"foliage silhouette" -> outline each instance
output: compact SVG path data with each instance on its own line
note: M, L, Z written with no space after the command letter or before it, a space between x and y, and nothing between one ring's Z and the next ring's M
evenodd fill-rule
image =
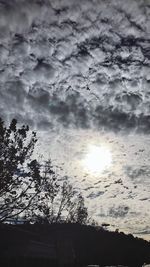
M25 218L29 219L33 222L42 223L42 224L58 222L77 222L85 224L88 219L88 214L87 209L84 204L84 200L81 194L77 194L70 183L67 180L62 183L58 182L58 177L53 170L50 159L43 164L43 165L40 169L41 182L40 185L40 193L35 198L31 207L26 211Z
M37 188L38 186L38 175L37 171L34 167L36 160L31 160L31 156L33 152L34 146L37 140L35 131L29 134L29 127L24 125L20 128L16 128L17 122L14 118L7 129L2 119L0 119L0 221L2 222L12 218L14 218L20 214L29 207L33 199L38 192ZM35 190L34 194L30 194L31 189L34 185Z
M61 184L58 180L58 177L53 170L53 167L50 160L45 161L43 164L38 162L36 159L33 159L33 153L35 145L37 141L36 134L34 131L29 131L29 127L24 125L19 128L17 126L17 122L14 118L7 129L2 119L0 119L0 222L4 222L12 220L16 220L21 217L26 220L32 222L49 223L62 221L86 223L88 216L87 209L84 204L84 200L81 194L77 194L67 180Z

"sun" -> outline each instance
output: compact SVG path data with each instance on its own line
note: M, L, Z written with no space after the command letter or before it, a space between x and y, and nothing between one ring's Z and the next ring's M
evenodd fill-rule
M87 171L90 173L94 174L98 174L102 173L102 172L110 167L112 163L112 154L108 147L104 146L102 146L90 145L89 147L86 155L82 162L85 169Z

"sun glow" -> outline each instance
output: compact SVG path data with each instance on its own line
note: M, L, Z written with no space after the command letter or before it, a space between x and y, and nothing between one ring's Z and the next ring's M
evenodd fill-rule
M83 163L84 168L90 173L98 174L102 172L110 167L112 163L112 156L111 152L108 148L104 146L100 146L90 145L87 153L82 163Z

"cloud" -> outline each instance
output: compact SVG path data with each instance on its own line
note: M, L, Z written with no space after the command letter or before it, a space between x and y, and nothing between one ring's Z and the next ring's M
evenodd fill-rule
M22 103L24 111L23 115L27 121L28 115L25 110L29 107L34 118L37 111L42 117L44 108L46 115L43 126L50 123L51 120L55 121L64 127L91 128L103 129L113 131L130 131L135 130L141 133L149 133L149 96L148 91L150 79L148 69L150 63L149 52L149 40L147 37L149 20L140 8L136 1L122 5L120 1L116 1L107 8L105 2L101 0L100 4L96 1L94 7L89 0L86 3L78 1L75 9L73 1L52 2L46 1L42 2L36 1L31 2L27 1L1 1L0 11L2 15L1 18L1 27L6 29L1 40L0 52L1 56L1 66L0 77L4 88L11 87L14 89L4 91L1 99L1 113L3 113L6 105L10 106L8 113L13 110L14 115L18 113L20 108L17 102ZM148 10L147 5L141 2L145 9ZM8 103L13 93L11 104ZM135 29L129 32L129 27ZM34 120L35 124L39 125L39 123ZM12 23L8 23L11 18ZM17 83L21 85L19 89Z
M49 100L50 98L49 93L48 91L44 89L39 86L38 85L38 84L39 83L35 84L33 88L29 89L28 93L27 98L31 106L31 107L35 107L35 110L39 111L40 108L47 109L47 108L49 104Z
M94 193L96 192L92 192L86 197L92 199L93 199L97 198L105 193L104 191L97 191L99 192Z
M149 180L150 170L149 165L144 165L139 167L137 166L126 166L125 171L125 172L132 181L136 184L144 184L142 183L149 185Z
M50 113L58 118L58 120L63 126L68 127L72 125L81 128L88 128L95 127L99 129L103 129L112 131L116 132L121 131L127 131L136 130L139 132L149 133L150 129L150 119L149 115L140 114L138 115L130 110L131 111L124 111L120 108L115 106L110 106L106 107L104 104L98 105L88 102L86 98L79 92L75 91L60 98L57 94L53 94L50 99L46 98L49 103L47 101L46 106ZM132 106L133 111L133 106L136 107L140 104L142 100L138 94L133 94L129 95L125 94L122 97L118 95L118 101L121 102L120 99L122 99L126 102L128 102L128 105ZM37 99L42 103L42 97ZM35 95L35 100L37 98ZM93 106L97 106L94 108Z
M55 93L51 98L49 104L49 109L50 113L58 117L58 121L62 123L65 126L69 127L70 124L77 126L75 127L83 128L87 128L88 126L89 121L88 116L88 111L86 105L86 101L84 98L84 103L82 98L78 92L74 92L73 94L68 94L64 100L59 99Z
M118 207L114 207L114 206L109 208L109 214L107 214L111 217L116 217L114 218L119 217L124 217L128 214L129 210L129 207L124 205L119 205Z
M125 105L127 110L131 111L135 111L142 102L142 96L138 93L128 92L130 93L126 92L123 92L123 94L117 94L115 98L116 102L117 102L121 105Z

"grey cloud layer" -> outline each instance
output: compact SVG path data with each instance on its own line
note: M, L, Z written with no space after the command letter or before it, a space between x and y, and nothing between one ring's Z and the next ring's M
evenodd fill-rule
M47 128L56 122L66 127L74 126L84 128L97 127L115 131L135 129L141 132L150 133L150 110L149 106L150 96L149 92L150 78L149 72L150 62L150 8L147 1L118 1L75 1L33 1L10 1L0 1L0 77L1 81L0 96L0 109L1 115L11 118L20 112L19 120L24 120L41 128Z

